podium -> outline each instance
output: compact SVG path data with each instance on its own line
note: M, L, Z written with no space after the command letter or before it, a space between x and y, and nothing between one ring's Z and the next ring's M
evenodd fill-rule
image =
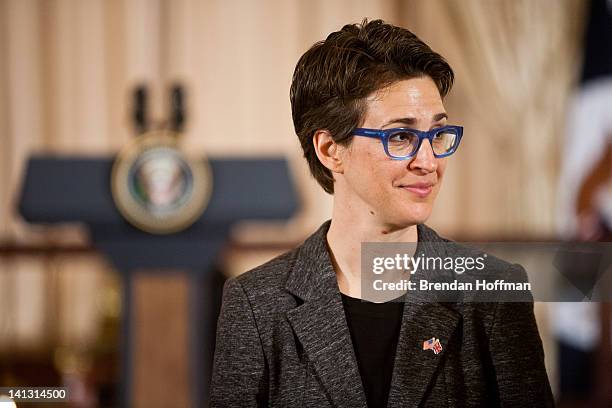
M281 158L262 159L209 159L213 177L213 191L207 208L197 221L188 229L170 235L154 235L138 230L126 222L115 207L110 188L112 157L88 158L48 156L32 156L28 161L18 209L27 222L48 224L78 222L87 225L93 245L107 257L121 275L123 284L121 344L120 404L125 407L150 405L141 401L134 394L134 387L142 385L142 381L135 382L134 356L141 352L134 344L142 325L135 309L144 299L138 298L137 282L138 276L179 272L186 273L186 284L176 286L178 293L187 291L187 349L188 373L184 378L172 372L156 373L158 379L183 378L188 384L184 388L188 395L181 399L181 390L167 390L176 393L172 406L204 406L207 399L214 344L214 333L210 330L215 325L217 316L213 302L218 307L219 299L212 299L210 284L217 273L214 263L227 240L231 225L239 220L281 220L290 218L298 208L297 194L291 180L286 160ZM175 290L163 285L148 285L152 291ZM159 339L173 335L158 330ZM145 361L155 355L142 357ZM152 312L159 314L159 307ZM160 405L170 406L159 400ZM182 350L166 350L170 353ZM161 368L152 365L152 370Z

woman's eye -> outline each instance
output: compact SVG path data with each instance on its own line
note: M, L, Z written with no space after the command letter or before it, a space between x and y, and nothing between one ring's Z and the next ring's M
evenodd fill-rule
M389 140L391 142L410 142L413 138L415 136L407 132L400 132L392 135Z

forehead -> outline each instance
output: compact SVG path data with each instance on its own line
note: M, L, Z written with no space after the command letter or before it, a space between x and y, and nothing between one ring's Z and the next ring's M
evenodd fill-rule
M445 113L444 106L437 87L432 79L426 76L398 81L385 88L376 91L366 98L366 113L364 119L364 125L376 126L386 122L391 119L396 118L414 118L416 122L425 121L431 121L436 114Z

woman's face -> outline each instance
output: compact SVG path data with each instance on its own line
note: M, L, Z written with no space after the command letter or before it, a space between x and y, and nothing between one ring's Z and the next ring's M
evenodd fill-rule
M403 228L407 226L425 222L431 213L434 201L440 188L446 166L446 158L435 158L429 140L424 140L417 154L408 160L394 160L387 156L380 140L365 137L353 136L351 143L341 151L343 166L342 194L352 203L351 208L369 212L366 216L377 217L378 221L392 228ZM446 124L447 116L438 89L431 78L426 76L400 81L367 97L367 110L361 128L383 129L406 127L426 131Z

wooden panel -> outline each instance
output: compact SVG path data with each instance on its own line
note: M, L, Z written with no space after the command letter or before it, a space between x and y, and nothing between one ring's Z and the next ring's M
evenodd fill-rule
M132 407L189 407L190 393L188 355L188 280L186 274L176 273L140 273L135 277L133 289L134 309L134 325L132 329L134 333L133 354L133 376Z

